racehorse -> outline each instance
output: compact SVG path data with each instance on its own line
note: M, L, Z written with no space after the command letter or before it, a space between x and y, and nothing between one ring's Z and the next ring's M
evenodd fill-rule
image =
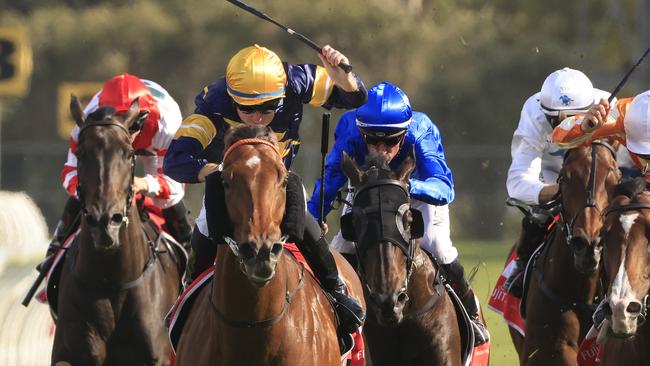
M284 253L285 238L280 227L285 211L288 177L274 134L269 128L244 127L230 129L226 136L221 183L223 187L226 213L232 235L225 238L228 245L219 245L212 283L205 286L197 296L182 331L176 352L175 365L313 365L341 365L341 355L337 335L337 325L333 309L325 294L316 282L290 254ZM339 266L339 273L345 280L352 294L361 297L361 285L351 266L337 253L333 253Z
M364 286L364 292L368 306L368 316L364 330L373 366L394 365L461 365L461 336L453 303L443 284L436 263L420 247L418 238L422 236L423 226L421 214L416 210L411 210L408 179L415 166L414 157L412 153L394 173L381 158L370 157L367 164L369 168L363 172L347 154L343 159L343 169L355 191L352 213L343 216L341 220L342 233L347 240L356 242L357 270Z
M57 307L58 314L52 354L52 364L61 365L166 365L169 361L169 345L162 320L178 295L181 281L177 264L169 253L164 253L146 236L137 207L132 204L135 157L131 142L131 126L145 116L136 99L125 114L117 114L112 107L102 107L85 118L78 100L73 96L71 102L71 113L79 129L77 154L78 164L78 195L82 208L82 218L76 244L71 247L61 269Z
M609 286L606 298L606 311L607 317L603 322L598 337L599 343L604 343L601 358L601 365L650 365L650 327L645 324L649 302L650 286L650 251L648 247L648 231L650 227L650 193L646 189L646 181L642 178L638 178L631 183L628 195L616 197L606 212L604 268Z
M534 258L534 265L526 280L530 284L521 306L525 311L526 333L522 346L518 351L521 365L561 365L572 366L576 364L578 347L592 324L591 317L595 308L594 301L598 292L600 256L602 248L600 233L603 226L603 213L613 196L614 190L621 177L615 158L615 149L605 141L595 141L590 145L572 149L566 153L558 181L560 186L559 195L561 206L560 217L547 237L543 247Z

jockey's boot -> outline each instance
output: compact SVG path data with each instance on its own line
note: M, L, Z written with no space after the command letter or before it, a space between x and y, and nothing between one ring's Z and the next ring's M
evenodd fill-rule
M51 241L48 246L44 260L35 267L40 272L44 270L48 271L54 258L54 255L61 246L67 237L69 235L79 226L81 205L77 199L73 197L69 197L61 217L57 224Z
M528 217L524 217L522 221L522 230L516 248L517 257L515 261L515 266L503 286L511 295L520 298L523 296L524 280L524 271L533 253L537 247L543 243L547 230L548 222L539 222Z
M329 249L329 245L323 234L319 239L314 242L308 239L310 235L306 235L303 241L299 245L300 250L324 289L336 300L335 309L340 322L341 330L347 333L353 333L362 325L365 320L366 314L359 302L349 295L345 284L339 276L335 260Z
M466 278L464 272L464 268L457 257L452 263L440 265L444 274L465 308L470 318L475 340L474 347L483 344L489 341L490 335L487 329L479 317L479 307L476 298L469 282Z
M192 234L192 229L188 217L188 211L185 206L183 200L182 200L175 205L162 210L163 217L165 218L165 226L169 233L182 245L186 248L189 247Z
M185 278L185 287L186 287L213 264L216 256L217 248L215 244L207 237L200 233L196 225L192 231L190 242L191 248L189 256L189 261L187 270L187 274Z

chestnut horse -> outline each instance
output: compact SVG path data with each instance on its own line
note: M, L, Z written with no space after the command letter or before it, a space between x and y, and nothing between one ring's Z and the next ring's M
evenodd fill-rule
M340 366L341 362L335 314L325 294L316 282L290 254L283 254L284 239L280 227L285 211L288 174L271 129L244 126L231 129L226 136L226 148L221 175L225 196L225 204L229 221L232 225L232 239L226 238L228 245L219 245L212 283L205 286L197 296L182 331L177 348L175 366L196 365L269 365ZM339 267L339 273L351 287L351 293L359 298L362 293L360 282L350 265L337 253L333 253Z
M650 327L646 324L650 293L650 250L648 241L650 226L650 193L646 189L646 181L642 178L638 178L631 183L636 185L627 196L619 196L612 203L606 213L606 223L604 260L604 269L609 286L606 297L606 312L609 316L603 321L598 338L599 343L604 343L601 361L603 366L620 365L650 365Z
M373 366L393 365L461 365L461 336L453 303L439 277L439 272L435 263L420 247L418 238L422 236L423 226L421 214L416 210L411 210L408 179L416 165L412 153L394 173L381 158L368 158L369 169L363 172L349 156L343 155L343 169L355 190L352 212L341 217L342 235L348 240L356 242L357 270L363 284L369 313L364 330Z
M78 100L73 96L71 103L71 112L79 128L77 154L78 164L78 195L83 213L77 243L72 246L61 269L57 306L58 314L52 354L52 364L61 365L167 365L169 361L169 344L162 320L178 295L181 281L177 264L169 253L160 250L145 234L138 210L132 203L135 159L129 128L144 116L139 110L139 102L135 100L125 115L117 115L112 107L103 107L85 118Z
M519 350L520 365L557 365L576 366L579 344L584 338L592 323L591 317L594 311L599 282L600 255L602 248L600 233L603 226L603 212L608 206L621 175L616 163L614 147L603 141L594 141L591 145L572 149L567 152L559 178L561 207L559 220L548 235L544 247L535 259L524 304L526 325L526 334Z

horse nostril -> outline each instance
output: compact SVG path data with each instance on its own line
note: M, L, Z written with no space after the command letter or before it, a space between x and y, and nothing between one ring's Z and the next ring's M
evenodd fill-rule
M122 224L122 223L124 220L124 215L120 213L116 213L111 216L111 222L114 224Z
M396 304L400 304L402 305L406 303L409 299L409 298L406 292L402 292L397 295Z
M256 255L256 251L250 243L245 243L241 245L239 249L240 255L243 260L249 260L253 259Z
M282 243L274 243L271 249L271 253L272 257L276 257L280 255L284 246Z
M640 313L642 309L642 307L641 303L636 301L633 301L629 303L626 309L626 312L632 314L630 315L635 315Z

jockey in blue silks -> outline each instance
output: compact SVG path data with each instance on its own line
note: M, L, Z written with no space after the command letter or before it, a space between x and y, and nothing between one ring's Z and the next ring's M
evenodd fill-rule
M414 148L416 159L416 167L409 181L412 207L421 211L425 224L424 235L420 243L423 249L431 253L446 275L471 317L478 344L489 341L489 334L479 319L478 306L472 289L464 274L464 269L458 258L458 253L450 238L449 212L448 205L455 197L452 173L446 162L440 132L436 126L424 113L412 112L408 97L400 88L387 82L383 82L368 90L368 102L357 109L345 112L336 126L334 146L326 158L324 196L324 216L328 213L337 193L348 181L341 164L344 152L361 165L365 164L366 157L371 152L384 155L392 169L398 168ZM343 238L339 231L330 244L344 254L354 254L354 246ZM308 203L308 210L314 217L318 217L321 179L315 185L312 197ZM352 207L345 205L343 214L350 212ZM352 202L352 194L348 194L347 201Z

